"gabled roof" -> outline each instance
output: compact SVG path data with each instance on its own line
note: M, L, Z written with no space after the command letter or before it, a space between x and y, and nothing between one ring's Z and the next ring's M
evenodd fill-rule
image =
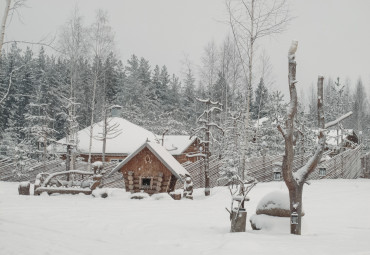
M154 141L157 139L153 133L122 118L116 117L108 118L109 126L117 126L116 130L112 132L116 134L107 135L112 137L111 139L107 139L106 148L106 154L123 154L128 155L135 151L137 148L147 140ZM93 134L91 154L102 154L103 142L99 138L103 133L103 121L100 122L95 123L93 127ZM78 139L78 143L77 148L80 153L84 154L89 152L90 134L90 127L81 130L77 133ZM66 149L65 146L56 146L57 152L65 152ZM64 138L60 140L57 142L60 144L66 143L66 138Z
M171 155L179 155L184 153L187 148L193 144L193 143L197 138L196 136L180 135L165 135L164 138L163 145L166 149ZM161 141L162 137L157 135L159 141Z
M120 169L126 164L135 156L141 151L145 148L147 148L166 166L176 178L182 180L186 175L190 176L189 172L167 151L164 147L157 143L153 142L145 142L138 148L120 163L110 172L108 176L109 176Z

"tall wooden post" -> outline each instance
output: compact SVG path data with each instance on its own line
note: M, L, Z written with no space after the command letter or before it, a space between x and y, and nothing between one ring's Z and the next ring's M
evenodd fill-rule
M210 194L210 189L209 170L209 157L210 153L209 149L210 141L210 126L208 125L206 125L205 138L204 149L205 159L204 157L205 168L205 172L204 170L205 176L205 196L209 196ZM206 101L206 123L210 123L210 111L209 113L210 107L210 99L207 103Z

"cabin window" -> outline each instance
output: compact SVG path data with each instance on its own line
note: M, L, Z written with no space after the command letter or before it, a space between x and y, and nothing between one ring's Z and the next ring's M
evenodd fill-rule
M141 189L151 189L152 182L152 178L143 178L142 176L141 181Z
M122 159L111 159L110 162L117 162L115 163L119 162L122 162L124 160Z

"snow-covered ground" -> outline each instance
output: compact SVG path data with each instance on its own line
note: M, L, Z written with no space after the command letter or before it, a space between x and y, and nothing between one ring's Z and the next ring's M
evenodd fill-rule
M213 188L210 197L205 198L200 190L196 190L194 200L184 200L178 201L167 199L128 200L129 194L116 190L106 199L83 195L35 196L18 196L17 191L17 183L8 183L0 182L0 254L54 254L126 254L130 255L141 254L187 254L357 254L370 254L370 180L323 180L314 182L309 186L305 186L304 195L304 209L306 214L303 218L303 236L290 236L288 219L279 218L277 228L267 231L252 231L248 223L246 233L229 233L230 221L225 207L230 207L230 195L226 188ZM250 193L251 200L248 204L248 218L253 214L260 199L266 194L275 190L286 190L284 182L260 183Z

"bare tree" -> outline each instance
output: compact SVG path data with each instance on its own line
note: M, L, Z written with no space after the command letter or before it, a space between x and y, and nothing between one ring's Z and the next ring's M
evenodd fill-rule
M104 167L105 158L106 150L107 139L113 139L122 133L122 129L119 128L120 124L116 122L116 123L112 122L113 119L108 116L111 111L115 109L121 109L122 107L118 105L104 105L103 110L103 122L102 124L103 132L94 138L103 142L102 155L102 162Z
M11 0L5 0L5 6L3 15L1 23L0 40L0 57L2 53L2 48L4 40L5 34L5 30L8 17L10 9L11 4Z
M217 48L214 41L210 41L204 49L204 52L202 58L201 57L202 65L200 71L200 82L207 87L207 91L209 92L209 96L214 99L213 88L217 78L218 68L218 55Z
M63 57L67 59L69 66L70 75L69 82L69 98L65 98L67 108L66 109L66 117L68 125L66 137L67 153L67 170L75 169L76 156L73 152L77 150L77 133L78 129L77 114L77 108L79 104L76 101L76 89L79 85L79 60L84 56L88 54L87 29L83 24L82 17L79 13L78 7L75 6L71 17L63 28L61 34L59 42Z
M205 171L204 169L205 179L205 196L210 196L210 188L209 165L209 158L211 154L210 151L210 146L213 142L217 141L212 133L212 129L215 128L223 133L223 129L217 124L213 121L212 114L216 111L222 112L221 106L223 105L218 102L214 102L209 99L201 99L197 98L197 101L206 105L206 109L203 112L198 118L197 121L201 126L193 130L193 135L198 134L201 132L204 133L204 140L199 141L204 147L201 152L194 155L187 155L191 157L194 156L200 157L199 156L204 158L204 165Z
M114 36L108 23L108 17L106 13L101 10L97 10L96 19L91 28L90 34L91 38L91 45L93 53L93 59L97 61L104 59L108 56L109 52L113 50L114 44ZM93 69L92 80L92 84L93 86L92 91L93 93L91 101L91 117L89 149L88 165L88 169L91 169L91 152L92 146L93 132L95 109L95 104L97 88L99 79L102 75L103 71L98 62Z
M284 181L289 191L290 203L290 208L292 217L291 226L291 234L301 235L302 194L303 192L303 187L308 177L315 169L320 161L324 151L326 139L325 129L335 125L340 121L352 114L352 111L346 114L334 121L330 122L325 125L323 101L323 77L319 75L318 82L318 100L317 104L319 129L318 136L318 144L314 155L310 158L306 164L295 172L293 170L294 149L293 145L296 138L294 134L296 130L294 126L295 118L297 111L298 101L296 87L296 67L295 54L297 49L298 43L297 41L293 41L288 53L289 65L289 84L290 100L287 112L287 116L285 122L285 129L279 125L277 127L285 141L285 154L283 158L282 169Z
M0 58L2 54L2 48L4 44L5 34L6 27L9 16L12 16L13 13L18 11L18 9L24 5L25 0L5 0L5 5L2 18L1 20L0 31Z
M0 59L2 55L2 48L4 44L5 33L7 21L10 14L11 13L15 11L24 4L24 0L14 0L13 4L12 5L12 0L5 0L5 5L2 20L1 18L0 33ZM12 77L14 72L16 72L24 66L20 66L12 71L10 74L9 78L8 87L5 93L1 97L0 102L0 106L8 96L12 85Z
M251 94L251 89L253 84L254 64L254 60L256 53L257 42L262 38L283 32L291 18L286 0L276 0L272 1L262 0L250 0L236 1L234 2L229 0L226 4L229 16L229 23L231 27L235 42L237 46L238 52L243 64L243 69L246 79L246 96L245 119L245 129L249 129L249 118ZM246 152L249 142L248 132L246 132L244 144L245 147L242 152L242 169L245 169ZM244 178L244 172L241 177ZM244 60L246 57L247 61Z

